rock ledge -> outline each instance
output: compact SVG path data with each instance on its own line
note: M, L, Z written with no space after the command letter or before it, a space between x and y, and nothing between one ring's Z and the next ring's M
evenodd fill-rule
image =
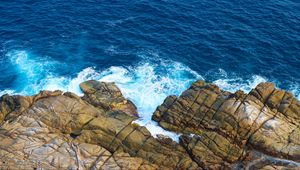
M99 82L92 80L79 84L85 96L81 97L69 92L55 91L43 91L33 96L5 95L0 98L0 169L299 169L300 165L300 103L291 93L276 89L272 83L264 83L260 84L248 94L241 91L234 93L223 91L213 84L197 81L179 97L173 96L167 97L162 105L158 107L152 117L159 125L165 129L183 134L178 144L162 134L155 139L146 128L132 122L138 118L136 106L123 96L119 88L113 83Z
M257 169L261 168L266 169L271 169L300 168L300 102L289 92L276 89L273 83L261 83L247 95L241 91L234 93L223 91L215 85L201 81L197 81L179 97L173 96L168 97L161 106L159 106L153 115L152 119L158 122L160 126L167 130L178 132L185 134L180 137L180 143L187 151L193 160L201 167L205 169Z

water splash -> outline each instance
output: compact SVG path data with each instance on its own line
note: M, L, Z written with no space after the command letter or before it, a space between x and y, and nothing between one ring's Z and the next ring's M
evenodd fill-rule
M194 72L187 67L181 64L176 62L169 61L167 62L162 62L159 64L142 63L135 67L112 67L100 73L98 81L102 81L115 82L121 90L124 95L135 103L138 109L141 118L135 122L141 125L146 126L152 135L160 134L164 134L171 137L176 140L178 139L178 134L177 134L163 130L161 127L157 126L156 122L151 121L151 117L157 106L161 104L167 96L172 95L179 95L187 88L191 85L191 83L198 79L204 79L200 75Z
M155 58L157 62L153 62L153 58L150 60L145 59L141 62L133 66L126 67L120 66L114 66L102 70L98 70L94 67L85 68L74 77L62 76L55 74L55 67L59 67L62 65L54 61L49 61L45 59L36 58L30 55L25 51L15 51L6 55L10 58L11 63L17 71L19 76L16 83L20 86L15 89L9 89L1 91L0 96L6 93L13 94L32 95L37 93L41 90L58 90L74 92L79 95L83 95L79 87L80 83L91 79L108 82L115 82L121 90L124 96L128 98L134 102L138 109L139 114L141 118L135 122L141 125L146 126L153 135L160 134L164 134L171 137L175 140L178 140L178 134L164 130L150 119L157 106L161 104L168 95L179 95L191 85L195 81L200 79L205 80L202 76L188 67L178 62L162 60ZM240 77L228 75L225 70L220 69L213 78L213 83L217 84L221 89L233 92L241 89L248 92L259 83L269 81L262 76L254 75L248 79L244 79ZM298 94L298 98L300 97L299 92L300 87L295 84L289 88L294 94Z
M39 83L42 79L47 80L48 77L51 76L52 71L54 70L57 65L57 63L48 59L47 57L41 58L38 59L24 51L13 51L6 54L6 57L9 58L10 62L13 67L13 68L17 73L17 77L14 83L16 85L16 89L14 91L21 94L30 95L35 93L42 89L42 87L38 85Z

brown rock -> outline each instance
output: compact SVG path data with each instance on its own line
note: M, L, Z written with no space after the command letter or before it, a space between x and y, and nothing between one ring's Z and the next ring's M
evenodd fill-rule
M85 93L92 92L96 94L87 94L83 99L72 93L68 93L43 91L32 97L10 96L6 95L1 98L1 112L2 120L0 132L0 169L32 169L36 168L53 169L200 169L194 161L189 156L185 149L181 146L173 141L169 143L154 138L146 128L131 122L137 118L130 115L123 110L115 107L111 107L111 103L121 100L126 100L119 91L113 84L107 85L109 90L104 90L103 84L92 83L92 88L85 86L90 83L83 83L83 89L85 89ZM104 108L99 106L100 101L110 107ZM101 89L104 94L101 94Z
M89 80L91 81L87 81L80 84L80 88L84 93L83 101L84 100L90 103L96 107L99 107L105 110L120 110L128 114L133 116L138 117L137 109L135 105L129 100L124 98L120 90L115 84L116 83L110 83L100 82L93 80Z
M248 94L241 91L234 93L223 91L215 85L201 81L197 81L179 97L173 96L167 97L162 105L158 107L153 116L153 120L157 121L163 128L177 132L182 133L179 144L165 135L158 135L155 139L146 128L132 122L137 119L136 108L131 102L123 97L119 89L112 83L103 83L95 81L89 81L80 84L84 94L82 98L73 93L57 91L42 91L38 94L33 96L15 96L3 95L0 100L0 169L32 169L36 168L53 169L190 169L299 169L300 165L300 106L299 102L291 93L276 89L272 83L263 83L259 85Z
M292 94L275 88L274 84L270 83L261 83L248 94L238 91L233 94L225 91L221 91L216 85L201 81L197 81L179 97L172 96L167 98L162 105L158 107L154 113L152 118L156 121L165 129L185 134L181 138L181 145L184 146L193 159L203 168L213 169L234 168L238 165L245 168L256 161L252 159L244 161L249 153L258 152L265 157L271 157L277 160L278 164L267 161L268 164L263 163L256 166L261 168L268 165L282 165L280 163L291 160L293 166L287 167L298 167L300 160L300 105L298 100L292 96ZM192 137L188 137L192 134L196 134ZM263 156L256 156L260 158Z

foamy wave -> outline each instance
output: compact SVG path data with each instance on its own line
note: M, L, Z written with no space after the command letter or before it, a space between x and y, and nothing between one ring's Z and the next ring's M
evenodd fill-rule
M247 93L257 86L258 84L263 82L267 82L267 79L264 78L260 76L256 75L255 75L250 78L251 79L245 80L243 79L238 77L234 78L231 78L219 79L212 82L214 83L220 87L221 89L232 92L233 93L237 91L238 90L242 90Z
M293 84L291 84L288 89L288 90L292 92L296 97L297 98L300 100L300 84L296 83Z
M59 90L72 92L80 96L84 95L83 94L79 87L79 84L83 82L88 80L97 79L97 77L100 75L91 67L89 67L85 69L77 74L77 77L73 78L67 77L59 77L49 76L42 80L41 81L40 83L36 85L39 88L37 89L55 90Z
M2 93L14 93L18 92L25 95L31 95L37 93L41 90L58 90L74 92L79 95L83 95L78 85L82 82L92 79L109 82L115 82L121 90L124 96L133 101L137 107L141 118L136 123L147 127L154 137L157 134L164 134L169 136L178 141L178 134L166 131L160 127L154 122L151 119L152 114L158 105L160 105L168 95L180 95L185 89L189 87L191 83L198 79L203 79L201 76L186 66L180 63L171 61L161 61L156 64L152 61L139 63L135 66L127 67L115 66L102 70L96 70L96 68L90 67L85 69L78 73L76 77L68 77L56 75L52 67L60 67L59 63L46 61L39 58L35 58L24 51L17 51L8 54L14 67L18 71L19 79L16 83L20 84L19 91L2 91Z
M194 81L198 79L202 79L202 77L196 73L191 72L188 68L179 63L171 62L167 65L166 63L155 64L145 63L141 64L136 67L130 67L126 68L122 67L112 67L102 72L101 73L98 80L101 81L115 82L121 88L124 95L132 100L139 106L142 106L138 109L143 112L152 111L169 95L173 94L178 95L182 92Z
M151 120L152 114L158 105L160 105L167 96L172 94L179 95L193 82L198 79L202 79L202 77L185 66L179 63L169 61L168 64L162 61L160 64L140 63L135 67L118 67L114 66L104 70L98 71L91 67L85 69L79 73L76 78L56 77L48 77L38 84L40 90L41 89L70 91L82 96L82 93L79 88L79 84L84 81L92 79L108 82L115 82L121 90L124 96L128 98L134 102L138 109L139 115L142 118L135 122L148 128L152 135L160 134L164 134L171 137L177 141L178 139L178 134L170 132L164 130Z
M11 94L15 94L15 92L16 91L12 90L7 89L7 90L0 91L0 96L2 96L6 94L13 95Z
M135 103L138 109L141 118L136 123L147 127L152 135L160 134L162 133L171 137L177 140L178 135L172 132L168 132L157 126L155 122L151 121L151 116L157 106L161 104L166 97L173 94L178 95L182 93L191 83L198 79L202 79L202 77L185 66L179 63L170 61L168 64L164 62L157 64L144 63L140 64L136 67L112 67L108 69L103 71L99 76L99 81L115 82L121 90L124 95Z
M12 90L5 90L0 92L0 96L7 93L14 94L31 95L37 93L41 90L56 90L69 91L79 95L83 95L79 87L80 83L91 79L108 82L115 82L121 90L124 96L133 101L137 107L141 118L135 122L147 127L152 135L160 134L164 134L172 138L177 141L179 134L166 131L157 125L157 123L151 120L152 114L158 105L160 105L167 96L172 95L179 95L190 86L192 82L204 78L196 72L192 70L188 67L180 63L172 61L167 61L159 60L155 62L146 59L135 66L125 67L119 66L115 66L102 70L98 70L93 67L89 67L78 73L76 77L66 77L55 74L55 67L60 67L61 63L51 62L44 59L37 59L31 56L25 51L16 51L8 54L12 64L18 72L20 76L16 83L20 86ZM244 79L234 76L228 76L225 70L219 69L217 75L212 78L213 82L225 90L232 92L239 90L243 90L247 93L258 84L267 81L267 79L258 75L255 75L248 79ZM290 86L291 91L300 98L299 90L300 88L298 84Z
M18 93L26 95L31 95L37 92L42 89L44 88L38 85L41 80L44 79L48 78L51 74L52 70L58 65L54 61L50 61L47 57L40 58L36 58L32 56L25 51L13 51L8 53L7 52L7 56L10 60L11 65L12 65L14 70L18 73L18 77L14 83L18 85L15 90L16 93Z

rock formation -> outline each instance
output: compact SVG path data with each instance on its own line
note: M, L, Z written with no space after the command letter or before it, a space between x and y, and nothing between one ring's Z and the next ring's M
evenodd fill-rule
M165 129L183 134L180 138L180 143L187 151L191 157L198 165L204 169L257 169L261 168L268 169L295 168L300 168L300 102L289 92L276 89L272 83L261 83L247 95L241 91L234 93L223 91L213 84L206 83L202 81L197 81L179 97L173 96L169 96L162 105L157 108L152 118L156 121Z
M272 83L264 83L259 85L248 94L239 91L234 94L221 90L215 85L201 81L197 81L179 97L173 96L168 97L161 106L159 106L153 115L153 120L157 121L159 125L165 129L182 134L178 143L163 135L153 137L146 128L134 123L138 116L136 108L132 102L124 97L118 87L113 83L108 83L93 81L88 81L79 85L85 95L81 97L69 92L55 91L42 91L38 94L33 96L5 95L0 98L0 169L140 169L286 169L300 169L300 104L291 93L276 89Z
M6 95L2 96L0 104L1 113L0 121L1 125L0 134L0 169L32 169L36 168L55 169L175 169L198 169L197 163L192 160L186 150L181 146L175 142L163 138L159 139L153 138L147 129L131 122L137 118L137 112L135 106L128 100L123 97L119 89L112 83L102 83L94 81L89 81L81 84L80 86L85 95L81 98L71 92L64 93L60 91L48 92L50 91L43 91L36 95L27 97L21 96L10 96Z

